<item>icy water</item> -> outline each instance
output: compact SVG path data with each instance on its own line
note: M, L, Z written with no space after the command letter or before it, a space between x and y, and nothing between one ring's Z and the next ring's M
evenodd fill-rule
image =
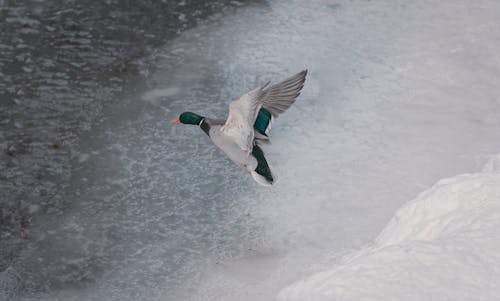
M13 37L2 34L2 52L13 58L24 53L16 64L2 59L2 136L2 194L9 198L2 202L2 283L5 297L18 300L272 300L283 287L315 272L352 249L357 249L375 237L400 205L442 177L475 170L500 150L500 109L499 4L493 1L407 2L325 1L277 1L245 3L233 1L225 6L200 9L203 20L187 0L175 8L150 5L138 12L127 5L120 10L103 8L95 12L119 14L108 20L90 12L76 18L80 27L63 28L58 16L79 13L56 10L59 1L52 2L54 12L44 12L45 5L9 5L2 11L3 25ZM308 67L310 71L305 88L294 107L276 121L271 132L272 144L264 149L279 181L271 190L260 186L226 159L195 126L172 126L167 122L187 110L214 117L225 117L229 101L250 89L269 80L278 80ZM64 38L60 57L43 49L60 29ZM128 23L150 31L137 35L145 39L153 32L152 42L130 38ZM157 22L164 12L178 12L163 27L176 29L172 33L160 31ZM112 29L122 32L101 46L91 39ZM51 26L41 17L25 17L24 8L56 20ZM25 38L26 30L41 38ZM95 18L105 23L94 28ZM113 20L125 16L118 27Z

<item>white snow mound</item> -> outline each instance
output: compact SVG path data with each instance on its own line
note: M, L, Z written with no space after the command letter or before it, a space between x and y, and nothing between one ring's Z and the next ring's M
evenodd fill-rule
M500 300L500 156L487 163L482 172L474 174L466 174L442 180L399 209L395 215L373 244L345 258L340 264L329 270L312 276L282 290L278 296L278 300L419 300L454 300Z

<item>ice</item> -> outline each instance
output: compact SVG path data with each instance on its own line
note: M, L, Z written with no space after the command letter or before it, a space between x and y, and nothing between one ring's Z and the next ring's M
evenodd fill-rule
M372 299L395 300L496 300L500 298L500 294L497 289L500 284L500 259L498 255L500 244L497 233L500 225L500 168L491 168L495 161L492 160L485 171L473 174L465 174L442 180L397 211L395 215L373 244L347 256L333 268L309 277L281 291L277 300L357 300Z
M65 129L81 128L85 131L67 130L48 137L38 158L19 157L28 152L22 143L5 144L16 148L12 161L35 169L34 176L47 175L65 179L38 186L25 196L35 200L46 194L50 204L35 212L48 212L27 230L28 243L12 265L27 292L20 299L53 300L273 300L283 287L342 262L340 258L363 248L376 237L401 205L440 179L477 170L493 155L499 153L500 107L500 73L498 15L500 4L494 1L428 1L401 3L390 1L315 1L273 1L244 5L209 18L142 58L142 51L119 54L130 73L124 77L119 63L114 76L106 76L105 85L89 77L80 79L78 87L86 97L78 107L70 104L75 90L53 96L53 88L71 81L72 71L55 76L54 69L40 80L53 83L35 91L48 110L79 117L63 123ZM308 67L309 73L304 90L292 108L272 125L271 144L263 149L279 180L273 189L263 188L225 158L196 126L172 126L167 122L187 110L222 119L227 113L229 102L249 90L270 80L277 81ZM78 71L112 61L117 57L107 52L101 57L88 52L79 62L63 56ZM51 161L47 153L70 152L52 147L54 138L76 142L64 164ZM48 128L33 129L30 118L23 118L23 126L34 138ZM43 114L52 129L61 126L53 116ZM42 61L49 69L65 62ZM109 98L123 85L118 101ZM8 117L14 129L17 116Z
M89 154L79 154L78 158L78 162L81 163L82 163L88 160L90 156Z
M498 24L492 11L498 10L498 4L486 1L475 7L474 16L468 16L468 3L445 2L438 5L427 3L400 5L389 2L363 3L315 1L302 6L300 2L271 3L271 11L260 8L247 9L233 18L226 18L216 30L210 26L185 33L171 48L184 50L177 53L187 64L177 69L180 74L191 74L193 69L202 68L215 61L224 79L224 86L217 97L227 101L207 106L198 99L174 105L171 112L188 110L223 117L231 97L269 79L279 78L305 67L311 71L303 93L292 109L274 123L271 135L272 145L264 149L280 180L272 191L254 188L251 194L237 197L234 202L247 204L250 218L244 222L262 225L257 233L241 238L246 247L229 256L216 251L201 256L203 264L191 258L205 272L178 288L174 298L168 288L162 296L178 300L272 300L283 286L322 269L369 242L377 235L401 204L443 177L476 170L498 150L500 146L496 138L500 124L497 81L500 72L496 51L498 33L489 24ZM191 129L175 130L175 135L197 135ZM199 44L191 45L195 37L203 37ZM199 57L199 49L203 49L210 56ZM447 19L448 14L468 17ZM195 86L202 78L189 79ZM472 36L462 33L464 26ZM258 70L267 70L267 75L261 75ZM160 73L160 77L171 79L168 75ZM212 66L213 77L218 78Z
M178 92L179 94L180 88L178 87L167 87L165 88L153 89L146 92L142 97L142 99L154 105L159 105L162 99L168 99L174 97Z

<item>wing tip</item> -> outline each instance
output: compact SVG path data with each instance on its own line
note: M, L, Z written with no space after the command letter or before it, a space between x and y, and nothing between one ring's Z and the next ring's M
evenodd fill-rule
M305 80L306 77L308 73L308 69L306 68L304 69L295 75L304 80Z

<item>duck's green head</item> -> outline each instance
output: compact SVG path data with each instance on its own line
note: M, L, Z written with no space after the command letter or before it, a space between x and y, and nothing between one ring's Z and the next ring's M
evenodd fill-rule
M180 123L184 124L188 124L199 125L204 117L199 115L195 113L189 112L184 112L178 117L180 118L171 121L172 124L178 124Z

